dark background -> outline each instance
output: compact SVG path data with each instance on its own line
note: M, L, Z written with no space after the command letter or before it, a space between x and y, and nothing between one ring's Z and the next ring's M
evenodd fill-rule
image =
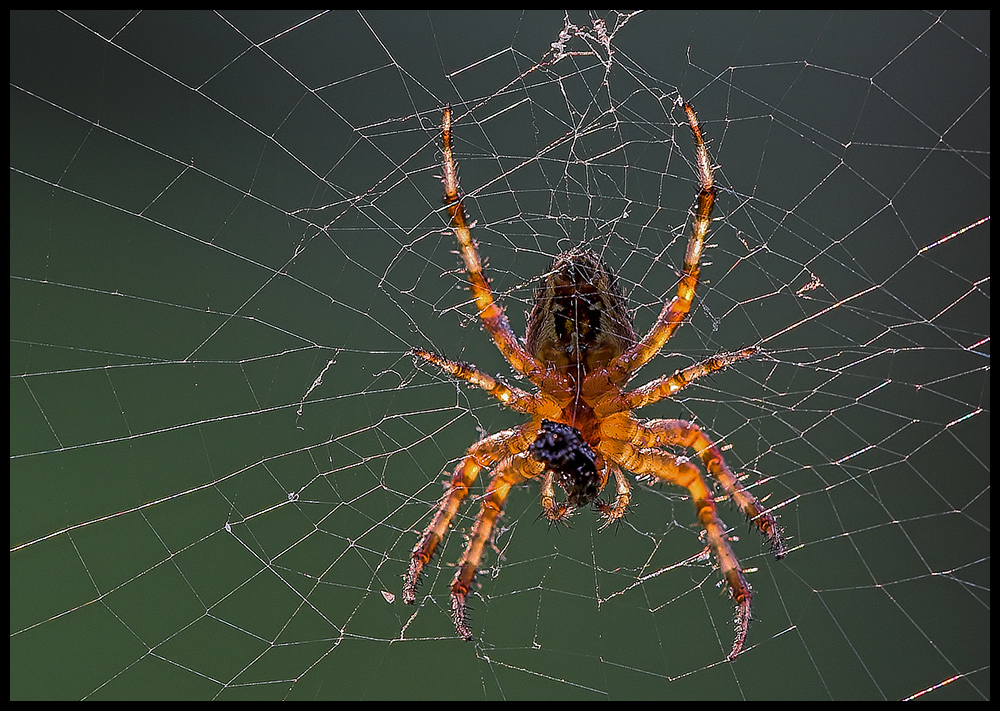
M655 13L601 16L613 35L611 59L595 31L566 45L580 54L540 67L567 21L563 13L407 13L11 12L10 166L11 220L11 698L818 698L990 698L989 223L990 195L990 46L988 13ZM448 584L464 543L456 531L426 578L420 607L406 609L398 598L409 552L441 491L442 474L475 438L522 420L411 360L406 350L419 345L500 373L506 368L475 320L440 209L440 107L453 104L462 183L494 284L518 332L537 276L558 251L587 239L618 269L639 329L646 330L675 285L695 183L690 135L674 102L679 93L699 111L723 188L693 319L635 381L640 383L719 351L760 344L763 354L642 414L695 419L725 447L727 459L776 509L793 549L780 564L724 505L757 597L747 652L730 665L731 607L709 562L693 560L703 546L685 492L639 486L627 525L599 533L597 518L584 511L561 531L538 521L537 486L514 492L474 602L475 645L455 640L447 610Z

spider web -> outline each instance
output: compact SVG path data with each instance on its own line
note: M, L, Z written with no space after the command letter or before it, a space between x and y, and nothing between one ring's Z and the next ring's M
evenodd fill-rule
M989 13L727 14L18 12L11 14L10 641L12 698L990 698L989 278L990 54ZM483 394L414 363L407 350L419 346L511 376L474 316L441 203L439 140L442 105L454 106L456 151L468 209L495 291L519 333L538 276L558 252L586 241L617 269L638 329L644 333L676 286L696 183L691 140L677 97L693 101L706 132L721 189L697 300L689 320L634 385L723 351L759 343L763 353L640 413L693 419L717 440L733 468L777 511L792 550L778 563L732 507L720 505L756 595L747 651L731 664L732 612L683 490L639 485L626 523L604 531L589 510L560 530L538 520L538 484L514 491L471 600L475 644L457 640L448 612L448 586L475 508L464 507L411 608L399 599L408 557L458 456L479 436L524 421Z

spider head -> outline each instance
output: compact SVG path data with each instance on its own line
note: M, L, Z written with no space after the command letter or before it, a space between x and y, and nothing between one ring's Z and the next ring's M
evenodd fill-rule
M528 349L536 359L566 371L582 368L584 374L605 366L637 340L616 278L602 257L587 249L578 247L558 256L536 291L526 330L526 341Z
M528 451L532 458L544 464L548 470L555 474L555 481L566 491L568 503L575 507L585 506L598 497L603 485L596 464L596 454L583 438L580 432L571 426L547 420L542 420L542 426L534 442L529 446Z

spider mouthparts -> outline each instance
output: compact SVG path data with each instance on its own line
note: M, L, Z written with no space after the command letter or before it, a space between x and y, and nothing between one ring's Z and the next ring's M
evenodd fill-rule
M567 494L567 500L569 504L575 507L584 507L593 501L597 496L600 490L600 482L597 478L581 481L567 477L560 477L557 481L563 487Z
M568 504L574 507L585 506L594 500L600 492L602 483L596 465L596 454L583 438L580 432L571 426L543 419L541 428L534 442L529 446L528 451L535 460L545 465L556 476L555 481L566 491Z

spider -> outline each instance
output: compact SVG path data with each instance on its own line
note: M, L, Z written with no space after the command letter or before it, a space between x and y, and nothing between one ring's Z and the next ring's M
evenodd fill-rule
M716 197L713 170L696 113L689 103L681 104L694 137L699 190L693 209L693 222L676 296L666 302L653 327L638 339L616 280L603 258L581 246L557 256L536 291L523 342L514 334L500 305L494 300L462 201L452 143L452 114L449 106L443 111L442 134L444 199L482 324L509 365L535 387L532 393L504 383L471 364L455 361L419 348L411 351L451 376L481 388L508 407L531 417L528 423L484 437L470 447L456 467L434 515L411 554L403 590L404 603L414 604L421 576L482 469L493 472L451 587L451 613L458 636L472 640L466 602L480 563L511 489L523 482L541 477L541 508L550 522L563 522L574 510L594 502L606 526L625 517L631 500L631 488L624 472L685 487L689 491L700 523L735 605L735 637L728 659L733 660L743 648L751 619L751 590L733 550L707 480L687 457L673 455L667 448L682 447L692 450L722 489L764 536L779 560L787 550L776 520L728 468L718 447L695 423L677 419L637 420L631 412L671 396L695 380L756 354L754 347L715 356L629 391L625 387L639 369L656 355L689 314L699 278L700 261ZM609 502L596 498L613 477L616 495ZM566 492L566 502L556 501L556 484Z

